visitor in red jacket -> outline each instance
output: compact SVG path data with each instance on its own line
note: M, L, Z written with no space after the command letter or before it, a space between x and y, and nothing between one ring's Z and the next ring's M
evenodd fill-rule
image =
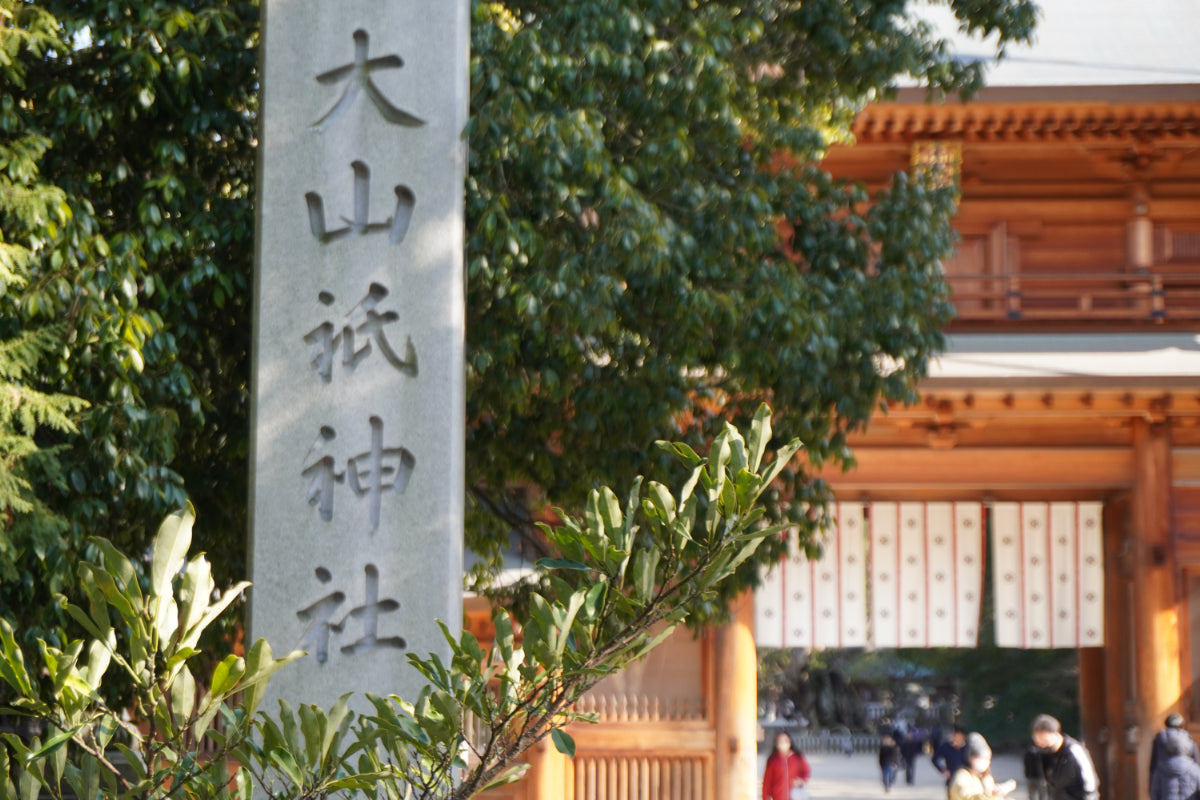
M803 794L800 790L807 784L810 774L810 767L804 755L796 750L789 734L783 730L776 734L773 751L767 760L763 778L762 800L793 800ZM793 795L793 789L797 790Z

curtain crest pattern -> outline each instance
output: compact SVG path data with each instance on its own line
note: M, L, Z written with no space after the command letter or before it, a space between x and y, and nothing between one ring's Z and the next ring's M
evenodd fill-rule
M835 504L834 525L824 541L821 558L809 561L793 540L790 557L764 573L756 598L757 644L766 647L973 647L978 644L986 571L990 568L996 645L1023 649L1103 646L1103 554L1102 505L1097 502L1049 502L997 503L988 508L977 502L874 502Z

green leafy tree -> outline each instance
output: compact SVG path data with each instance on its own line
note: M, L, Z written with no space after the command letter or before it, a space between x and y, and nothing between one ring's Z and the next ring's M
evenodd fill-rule
M0 797L35 800L41 791L62 799L66 787L86 798L248 798L256 785L270 798L354 797L462 800L520 776L519 754L549 734L559 749L573 755L575 743L562 727L583 717L571 708L589 687L656 647L768 539L780 531L767 525L760 499L800 446L795 441L767 459L771 412L763 407L744 436L731 426L716 437L706 459L682 444L666 446L690 474L678 489L638 480L623 500L606 487L591 491L585 513L545 532L556 554L540 563L541 581L530 593L519 649L509 613L497 609L495 647L486 652L469 632L446 635L450 657L408 655L428 683L416 698L368 696L372 712L355 716L345 696L329 709L281 704L277 716L258 713L270 675L301 654L278 659L261 640L243 656L227 655L213 668L205 666L200 637L246 585L241 583L215 596L210 564L201 555L188 559L193 519L190 511L171 516L160 528L152 549L148 588L143 590L133 562L104 539L94 542L99 559L79 565L80 597L59 600L87 638L59 635L63 645L41 640L36 667L29 669L12 626L0 619L0 687L9 693L0 713L24 715L42 726L34 737L5 734L0 752ZM134 685L133 721L104 702L103 683L112 670Z
M11 586L25 577L14 567L26 550L43 555L54 547L67 523L45 504L42 494L47 485L63 486L61 447L48 446L36 439L39 429L65 434L77 432L76 414L86 406L82 399L61 392L40 390L48 383L41 367L63 345L65 326L52 320L23 321L11 301L28 288L58 231L68 222L71 213L63 191L43 178L39 165L51 142L44 136L16 124L12 94L0 97L0 293L6 313L0 319L0 519L5 520L9 535L0 536L0 582ZM17 57L23 52L43 56L58 43L52 17L40 8L23 9L19 25L13 26L14 14L25 4L6 1L0 3L0 76L17 89L24 88L28 77L25 61Z
M938 34L917 19L907 0L581 0L569 3L510 0L474 3L471 54L470 162L467 183L468 277L468 482L476 507L472 545L483 550L510 529L529 531L540 499L577 508L592 481L622 481L646 467L643 442L682 436L694 444L714 435L726 419L744 420L763 399L775 406L777 430L804 441L806 461L788 471L773 503L811 534L823 515L811 509L828 497L807 466L850 461L845 439L880 405L910 400L951 312L938 263L952 247L953 192L902 175L876 196L832 180L818 165L828 143L844 138L857 110L908 77L942 94L979 87L981 66L951 60ZM1030 34L1036 10L1028 0L948 1L963 30L994 35L999 47Z
M0 320L0 374L20 411L0 449L24 504L8 504L0 540L0 578L6 615L21 615L29 637L56 623L57 610L50 597L74 581L74 562L87 551L87 537L98 533L133 551L145 547L148 524L191 498L214 524L204 546L220 557L215 568L225 581L241 572L245 510L246 444L257 13L257 3L0 1Z

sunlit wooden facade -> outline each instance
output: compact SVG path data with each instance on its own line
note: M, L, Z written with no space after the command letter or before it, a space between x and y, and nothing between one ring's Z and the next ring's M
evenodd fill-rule
M956 256L944 265L959 313L951 331L1140 330L1191 329L1200 318L1200 221L1195 214L1200 163L1195 154L1200 118L1192 87L1090 88L1086 89L994 90L972 103L897 103L873 106L862 113L855 125L856 146L835 148L825 163L835 172L881 186L895 171L928 154L959 174L962 198L955 226L962 238Z
M1087 500L1103 502L1106 582L1105 647L1080 649L1083 733L1101 772L1105 798L1147 798L1150 741L1170 711L1182 711L1200 733L1200 380L1196 333L1200 333L1200 91L1187 85L994 90L967 104L894 103L869 108L858 118L855 145L835 148L825 163L834 173L880 186L894 172L931 151L959 172L961 200L956 226L962 238L956 255L943 266L958 309L946 358L935 366L917 405L881 415L853 443L859 466L849 474L830 475L839 498L924 500Z
M483 794L491 800L755 800L757 776L756 654L752 626L752 598L748 597L735 609L733 623L697 636L681 629L643 661L598 685L580 704L579 710L597 714L599 722L569 726L578 750L573 760L558 752L548 740L537 744L525 757L531 767L522 780ZM480 640L487 643L493 636L486 602L468 601L465 606L468 625Z

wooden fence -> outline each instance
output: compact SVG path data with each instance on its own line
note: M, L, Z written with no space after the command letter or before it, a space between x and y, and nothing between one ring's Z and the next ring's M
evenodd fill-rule
M581 753L574 762L574 797L592 800L696 800L712 796L712 758L701 755L644 755L626 754L602 756Z
M1123 272L1072 272L970 273L957 271L946 275L959 320L965 322L1008 321L1112 321L1161 323L1200 320L1200 269L1158 268Z
M772 745L775 734L781 730L790 734L794 743L799 750L806 753L837 754L842 753L877 753L879 745L879 735L869 733L855 733L825 729L814 731L798 731L789 723L775 721L762 723L764 746L769 749Z
M580 699L575 708L579 713L595 713L599 722L642 722L649 723L704 720L706 711L704 700L700 697L677 697L635 696L589 693Z

